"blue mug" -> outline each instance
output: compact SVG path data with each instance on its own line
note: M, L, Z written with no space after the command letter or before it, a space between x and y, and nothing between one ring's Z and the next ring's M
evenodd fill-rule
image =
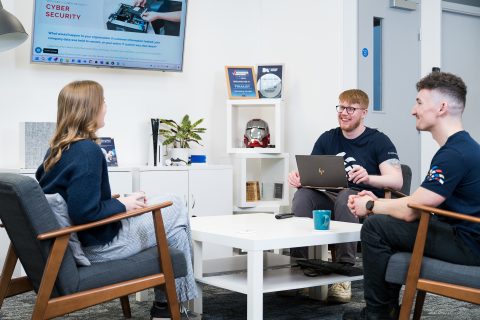
M329 210L314 210L312 211L314 223L314 229L317 230L329 230L330 226L331 211Z

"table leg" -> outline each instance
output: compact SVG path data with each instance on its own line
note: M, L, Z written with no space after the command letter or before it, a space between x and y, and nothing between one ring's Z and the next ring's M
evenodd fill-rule
M314 251L309 250L309 258L313 259L317 259L328 260L328 245L322 245L320 246L316 246L308 248L313 250ZM328 285L323 285L325 286L319 286L310 288L309 291L309 297L312 299L325 301L327 299L328 289Z
M259 320L263 319L263 251L252 251L248 251L247 282L247 320Z
M193 265L194 275L195 279L199 279L203 277L203 261L202 259L203 255L202 251L203 247L202 242L198 241L193 241ZM193 301L193 311L202 315L203 311L203 299L202 288L197 281L197 288L198 294L197 298Z

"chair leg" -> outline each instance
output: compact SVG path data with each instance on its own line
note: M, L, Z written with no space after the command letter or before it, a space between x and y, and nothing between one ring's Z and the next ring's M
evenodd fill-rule
M1 276L0 277L0 310L4 300L7 296L13 273L18 258L11 243L8 250L7 256L5 260Z
M129 318L131 318L131 309L130 307L129 300L128 296L124 296L120 298L120 300L124 317Z
M414 309L413 319L415 320L419 320L420 319L426 295L426 293L427 292L418 290L417 293L416 301Z

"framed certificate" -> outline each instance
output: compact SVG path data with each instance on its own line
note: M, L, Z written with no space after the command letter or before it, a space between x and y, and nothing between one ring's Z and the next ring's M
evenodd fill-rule
M230 99L254 99L258 98L258 94L256 86L256 79L254 70L254 66L226 66L225 68L227 84L228 91Z

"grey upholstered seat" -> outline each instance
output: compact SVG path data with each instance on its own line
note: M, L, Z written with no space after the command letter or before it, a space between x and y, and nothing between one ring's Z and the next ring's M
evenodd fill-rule
M409 319L415 295L416 299L413 318L420 319L427 291L428 292L480 305L480 266L470 266L457 264L424 256L424 249L428 234L429 218L434 214L438 216L445 216L474 223L480 223L480 217L444 210L438 208L411 203L407 205L421 214L413 252L398 252L390 257L385 276L387 282L405 285L399 319Z
M454 264L440 260L424 257L420 274L420 277L427 279L476 288L480 288L480 266L469 266ZM385 276L385 280L388 282L400 284L405 284L408 269L411 257L411 253L403 252L395 254L390 258Z
M55 239L37 240L38 235L60 229L60 226L53 214L42 190L37 182L33 178L11 173L0 173L0 218L12 243L14 252L20 261L34 290L38 293L46 265ZM94 263L90 266L77 266L69 246L67 246L52 292L50 297L63 296L82 291L120 283L153 275L158 278L158 274L163 273L160 266L159 250L156 246L125 259L101 263ZM185 258L182 252L176 249L171 248L163 251L166 255L169 250L174 277L184 277L187 273L187 267ZM142 291L141 285L148 289L148 282L137 286ZM166 247L166 239L163 234L162 243ZM150 287L153 281L144 279L139 281L149 281ZM127 296L132 291L123 293ZM161 280L155 280L157 284Z

